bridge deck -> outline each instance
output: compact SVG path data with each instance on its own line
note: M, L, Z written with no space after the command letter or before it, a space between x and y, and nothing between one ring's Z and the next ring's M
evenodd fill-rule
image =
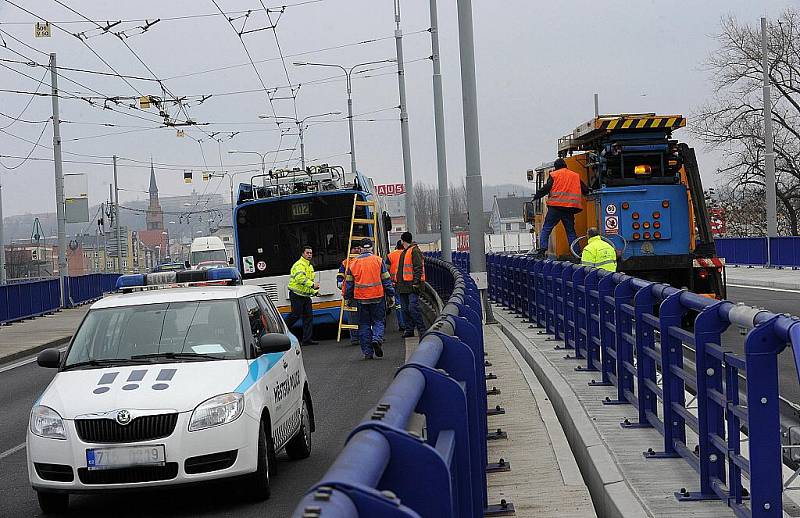
M75 308L65 309L55 313L18 322L0 327L0 362L7 362L21 356L29 355L42 349L65 344L69 340L91 305L87 304Z
M489 503L496 503L504 499L514 502L517 517L536 517L583 518L595 516L591 498L552 406L534 373L508 339L497 326L486 326L484 333L487 358L493 365L486 370L498 376L497 380L487 380L488 390L497 387L502 393L488 396L489 409L499 404L507 413L489 417L490 432L500 428L508 433L508 440L489 441L489 462L497 462L501 457L511 462L511 471L492 474L488 477Z
M545 363L545 368L554 369L558 384L562 379L577 398L580 408L567 408L569 414L586 413L600 439L599 443L592 443L582 451L575 451L579 457L598 458L597 448L606 449L636 500L631 502L635 507L643 507L647 516L684 518L691 517L716 518L724 516L734 516L732 510L719 501L678 502L673 493L683 488L692 491L696 490L699 480L697 474L687 462L681 458L648 460L641 454L649 448L660 451L664 438L654 429L622 429L620 423L626 418L635 421L636 411L632 405L605 405L601 402L606 397L616 399L616 387L593 387L588 385L589 380L598 378L599 373L576 372L577 361L564 360L565 350L554 350L554 346L564 344L560 341L545 341L546 336L537 334L537 329L528 329L528 324L508 315L496 305L496 314L503 327L518 347L532 359ZM562 420L568 435L577 434L584 440L592 433L582 429L571 429ZM601 486L614 478L608 473L602 473L605 480L598 482ZM564 397L564 401L555 405L568 404L568 397ZM594 486L590 479L589 486Z

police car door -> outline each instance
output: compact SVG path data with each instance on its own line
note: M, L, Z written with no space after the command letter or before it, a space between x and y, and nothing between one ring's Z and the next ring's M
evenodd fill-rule
M283 422L288 406L277 398L274 399L274 405L269 404L273 399L276 388L288 382L286 363L287 355L285 351L282 357L274 364L263 378L257 382L258 397L271 411L272 430L273 438L277 444L276 432ZM257 345L259 338L269 332L267 318L255 296L249 296L244 299L245 306L254 345Z
M300 424L300 412L302 400L302 389L301 370L302 361L300 348L297 339L289 332L280 316L266 294L256 296L267 322L268 332L284 333L289 336L292 343L291 349L285 352L281 363L286 375L273 393L276 404L281 404L284 409L281 426L276 432L275 445L277 449L293 436Z

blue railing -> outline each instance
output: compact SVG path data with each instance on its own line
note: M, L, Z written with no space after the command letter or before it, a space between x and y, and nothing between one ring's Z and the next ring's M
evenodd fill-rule
M599 373L590 385L616 386L616 398L606 398L605 404L631 404L637 409L637 418L622 427L654 427L664 436L662 446L643 453L649 459L683 457L698 473L699 490L675 494L680 500L721 499L739 516L782 517L782 472L778 374L778 354L792 344L796 366L800 367L800 320L725 301L718 301L665 285L564 262L534 260L533 256L490 254L487 258L490 298L524 317L565 344L570 353L564 359L579 362L577 369ZM723 343L722 334L730 325L748 329L743 354L732 353ZM686 407L687 392L696 395L697 412ZM697 451L686 441L689 429L697 435ZM747 432L746 454L740 432Z
M120 274L114 273L97 273L65 278L65 295L65 305L72 307L101 298L103 294L113 291L115 286L116 281Z
M717 256L725 258L727 264L744 265L766 265L769 259L772 266L800 268L800 237L788 236L786 237L774 237L769 240L769 258L767 251L767 239L763 237L729 238L715 238Z
M0 286L0 324L13 322L55 312L60 309L61 297L58 277L33 281L24 281L16 280L12 283ZM73 307L100 298L105 293L113 291L115 282L119 274L106 274L100 273L73 277L67 277L64 282L65 307Z
M486 476L487 452L486 392L483 341L478 293L472 279L454 267L426 254L426 273L428 281L447 302L440 315L421 341L417 350L401 368L369 416L352 431L343 450L320 482L313 486L295 510L294 517L321 516L327 518L368 517L482 517L487 504ZM425 415L426 436L422 438L405 430L414 412Z
M7 323L55 312L60 308L60 298L59 283L57 277L52 279L24 282L16 282L12 284L0 285L0 323Z

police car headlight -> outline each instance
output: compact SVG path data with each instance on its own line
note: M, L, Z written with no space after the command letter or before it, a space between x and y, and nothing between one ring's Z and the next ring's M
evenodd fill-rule
M32 409L30 417L30 429L33 434L41 437L62 440L66 440L66 433L63 421L61 417L57 412L50 408L45 406L37 406Z
M193 412L190 420L189 431L195 431L204 429L229 423L235 420L242 415L244 407L244 398L242 394L238 393L228 393L213 397L200 404Z

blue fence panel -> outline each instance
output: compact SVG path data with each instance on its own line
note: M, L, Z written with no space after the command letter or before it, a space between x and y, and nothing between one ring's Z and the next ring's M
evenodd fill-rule
M58 278L33 281L20 281L12 284L0 285L0 323L8 323L58 311L60 305L60 294L58 288Z
M336 460L320 482L314 485L295 510L294 516L351 517L359 516L412 517L482 517L487 506L486 468L488 455L485 371L479 297L475 284L468 274L469 262L461 252L454 252L452 265L426 254L426 272L430 283L447 302L438 319L423 337L418 348L398 373L369 416L354 429ZM407 422L414 412L425 414L427 433L424 440L406 431ZM492 268L500 267L499 257L488 260Z
M760 237L748 237L746 238L719 238L715 239L716 251L718 256L724 258L728 264L749 265L765 265L767 262L767 253L766 238Z
M789 345L794 346L795 362L800 367L800 320L725 301L716 301L690 292L620 274L558 262L537 260L526 266L531 275L520 280L530 284L519 291L523 296L522 307L529 307L534 324L545 329L539 333L554 335L575 346L575 356L585 355L586 364L578 370L601 370L601 379L590 381L590 385L614 385L618 390L616 400L606 399L605 404L634 404L638 419L622 423L622 427L655 427L663 436L663 448L650 449L643 455L652 459L682 457L698 472L698 490L676 492L678 500L721 499L740 517L782 517L782 472L778 377L778 354ZM757 238L747 238L732 249L729 261L756 265L766 254ZM721 336L730 325L749 329L743 355L726 351ZM514 275L514 261L506 255L491 255L487 262L492 264L491 282L500 284ZM773 257L788 267L800 257L794 249L800 245L794 237L774 241ZM498 295L498 285L488 287L499 303L511 309L512 300ZM698 450L686 443L687 428L698 434ZM686 404L686 392L696 393L696 414ZM685 348L695 351L694 366L684 365ZM748 455L742 453L741 429L747 429ZM724 250L732 240L718 240L718 250ZM745 392L741 393L741 376L746 378ZM688 315L697 315L689 326ZM746 492L743 477L750 482Z
M800 267L800 237L792 236L788 237L775 237L770 239L770 253L771 265L776 266L797 268Z

